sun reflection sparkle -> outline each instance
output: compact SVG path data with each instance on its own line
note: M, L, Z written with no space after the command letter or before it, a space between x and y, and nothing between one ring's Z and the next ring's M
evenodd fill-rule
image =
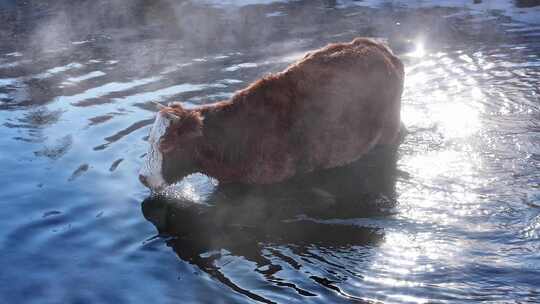
M408 56L416 58L422 58L426 55L426 51L423 42L419 40L415 44L415 50L412 52L408 54Z
M480 122L478 112L472 107L462 103L456 102L458 103L451 103L437 104L432 106L434 120L438 123L441 128L441 130L446 137L453 137L453 138L469 136L477 132L480 127Z

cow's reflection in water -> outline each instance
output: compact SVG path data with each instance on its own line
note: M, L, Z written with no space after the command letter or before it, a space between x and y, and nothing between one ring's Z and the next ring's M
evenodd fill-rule
M233 185L218 187L206 204L174 200L163 197L151 197L142 202L142 211L146 219L153 223L161 235L169 237L167 244L174 249L180 258L193 264L233 289L259 301L267 302L267 300L232 282L220 269L217 262L223 253L242 258L257 264L257 271L274 285L294 288L301 295L315 295L311 292L298 288L294 284L275 279L273 275L282 268L268 260L268 253L280 257L278 247L285 246L296 256L312 256L308 251L314 248L321 250L347 248L354 246L374 246L384 237L382 228L365 227L338 220L345 219L388 216L395 203L396 149L392 147L378 147L364 158L350 165L300 177L283 184L260 187ZM311 276L316 283L340 292L338 288L322 277ZM289 263L297 263L292 259L282 256ZM301 265L291 266L298 269Z

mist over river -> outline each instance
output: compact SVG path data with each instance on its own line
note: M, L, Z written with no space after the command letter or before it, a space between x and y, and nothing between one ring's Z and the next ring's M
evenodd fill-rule
M490 303L540 303L540 1L382 1L162 0L28 1L0 0L0 303ZM282 70L307 52L333 42L346 42L360 35L384 40L405 64L405 87L402 99L402 120L409 132L397 150L378 149L355 164L275 187L219 189L215 180L196 173L170 189L167 196L155 197L136 179L148 147L147 136L159 102L181 101L186 108L223 100L262 76Z

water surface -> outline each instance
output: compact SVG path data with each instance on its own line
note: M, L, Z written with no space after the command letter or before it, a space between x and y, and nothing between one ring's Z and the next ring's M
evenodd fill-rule
M538 1L124 1L64 1L28 2L4 0L0 2L0 177L0 303L400 303L540 303L540 8ZM282 69L309 50L337 41L348 41L359 35L385 39L407 66L402 116L409 133L397 151L377 151L373 157L347 168L281 188L216 191L216 182L196 174L178 185L167 199L151 197L135 175L147 148L146 137L156 109L152 102L182 101L187 108L224 99L257 78Z

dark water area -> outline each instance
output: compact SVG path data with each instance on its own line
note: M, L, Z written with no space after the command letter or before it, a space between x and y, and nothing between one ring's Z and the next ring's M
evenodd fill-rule
M0 303L478 303L540 303L540 1L282 1L260 0L228 1L103 1L0 1ZM186 108L225 99L257 78L282 69L309 50L360 35L385 39L407 66L401 117L409 132L398 150L380 149L352 165L268 188L218 187L216 181L198 174L188 177L162 197L154 197L138 182L137 171L147 150L147 137L157 102L182 101Z

